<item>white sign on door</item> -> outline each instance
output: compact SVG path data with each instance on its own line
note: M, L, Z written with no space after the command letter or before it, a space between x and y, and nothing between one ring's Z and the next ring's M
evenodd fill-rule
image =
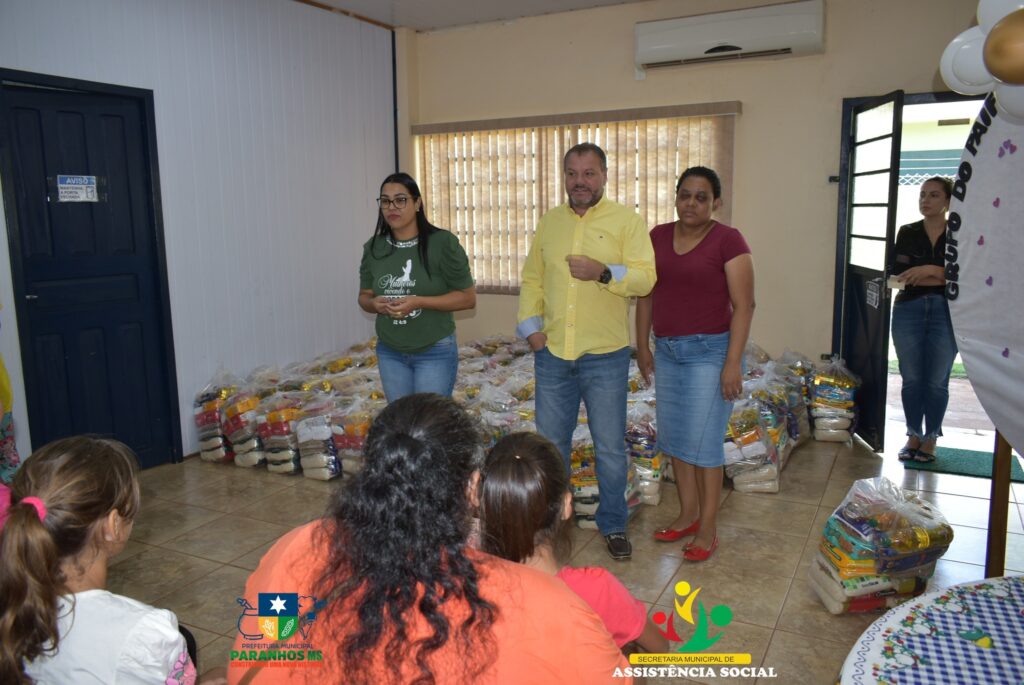
M97 177L84 175L57 175L58 202L98 202L97 183Z

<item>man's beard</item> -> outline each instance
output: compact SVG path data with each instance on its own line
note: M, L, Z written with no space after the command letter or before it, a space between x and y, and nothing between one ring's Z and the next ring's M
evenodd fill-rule
M592 193L592 199L588 202L578 204L573 201L572 195L570 192L568 198L570 207L574 209L581 208L587 208L594 207L600 200L603 196L603 189L602 189Z

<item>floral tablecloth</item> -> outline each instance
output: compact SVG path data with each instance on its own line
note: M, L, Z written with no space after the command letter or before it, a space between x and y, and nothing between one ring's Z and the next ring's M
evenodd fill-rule
M842 672L842 685L885 684L932 685L950 683L1024 683L1024 577L1015 576L974 581L927 593L891 610L877 620L864 632L847 657Z

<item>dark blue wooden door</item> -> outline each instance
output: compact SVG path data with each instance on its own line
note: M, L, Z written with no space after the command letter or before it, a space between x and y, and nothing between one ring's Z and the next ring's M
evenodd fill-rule
M891 304L886 282L886 270L894 237L903 99L902 90L855 106L845 134L848 138L844 146L847 157L844 164L844 217L839 234L838 254L842 256L837 271L837 305L833 347L844 358L849 369L860 377L862 384L857 393L858 421L857 433L876 451L882 450L884 443L886 398L888 371L888 347Z
M142 102L130 97L4 86L2 96L16 206L7 208L19 322L31 435L34 448L60 437L84 433L115 437L135 449L143 467L176 460L172 406L167 324L162 305L153 187Z

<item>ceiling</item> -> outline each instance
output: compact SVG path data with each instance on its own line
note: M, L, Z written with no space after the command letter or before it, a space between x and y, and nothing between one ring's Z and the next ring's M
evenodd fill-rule
M505 21L526 17L606 6L640 2L645 0L318 0L307 4L327 5L341 10L345 13L367 19L393 27L402 27L425 31L496 21Z

